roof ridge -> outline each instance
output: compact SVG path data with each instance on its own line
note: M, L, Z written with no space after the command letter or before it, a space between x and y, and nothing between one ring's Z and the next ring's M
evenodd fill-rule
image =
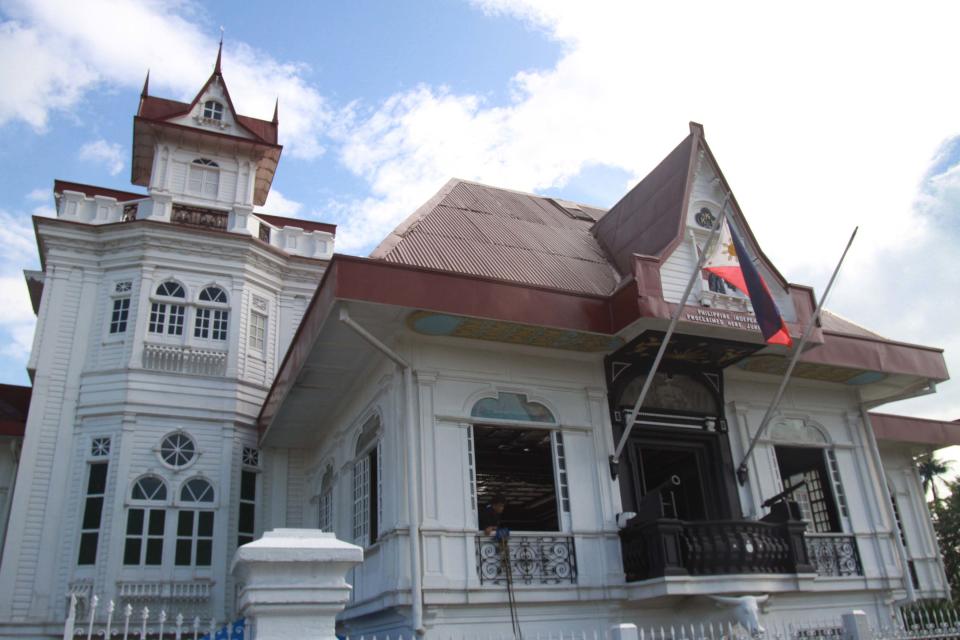
M504 187L500 187L476 181L455 177L453 177L449 180L455 180L460 183L467 184L510 193L546 200L556 201L559 200L583 207L605 211L609 210L609 208L587 203L577 201L566 198L557 197L546 195Z

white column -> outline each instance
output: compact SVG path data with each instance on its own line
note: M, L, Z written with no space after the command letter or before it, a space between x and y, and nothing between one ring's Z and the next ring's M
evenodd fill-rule
M345 607L351 587L345 580L346 571L363 561L363 551L360 547L338 540L333 534L312 529L277 529L265 533L263 537L238 549L233 561L232 572L240 585L239 613L247 619L253 636L259 640L286 640L290 638L309 638L317 640L335 640L335 617Z

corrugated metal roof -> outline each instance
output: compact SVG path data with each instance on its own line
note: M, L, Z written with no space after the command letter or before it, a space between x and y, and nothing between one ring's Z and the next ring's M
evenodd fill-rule
M595 220L602 215L603 209L452 179L434 198L404 222L370 256L391 262L590 294L610 294L620 280L620 276L611 265L603 249L590 232Z

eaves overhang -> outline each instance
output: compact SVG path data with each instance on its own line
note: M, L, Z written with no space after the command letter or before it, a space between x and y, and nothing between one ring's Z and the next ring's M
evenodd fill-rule
M531 286L521 283L418 267L372 259L335 254L311 302L283 360L259 415L258 426L262 434L269 428L308 360L321 333L332 319L335 306L340 303L359 302L465 318L477 318L498 322L599 336L624 336L643 322L664 324L674 307L644 291L629 279L608 296ZM824 363L841 367L871 367L871 371L911 375L911 381L946 379L946 370L941 350L878 340L853 339L841 334L829 334L818 328L819 342L801 357L801 362ZM799 320L806 322L813 313L812 291L805 287L793 287L791 292L806 310ZM700 323L684 321L678 331L709 332L713 327ZM737 337L762 343L762 338L754 331L739 329ZM763 351L782 359L786 352L778 348ZM802 329L799 323L790 330L798 336Z
M165 121L134 116L133 155L131 167L131 183L142 186L149 186L153 167L154 151L161 134L198 139L212 145L230 145L257 158L254 194L254 204L261 206L265 203L277 168L282 150L282 145L270 143L220 132L182 125Z
M914 444L935 449L956 445L960 445L960 422L953 422L889 414L869 412L868 417L878 441Z

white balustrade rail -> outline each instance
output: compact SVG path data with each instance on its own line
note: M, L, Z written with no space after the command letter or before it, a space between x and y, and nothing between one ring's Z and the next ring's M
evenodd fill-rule
M169 372L202 375L220 376L225 375L227 355L225 351L198 348L188 346L145 343L143 349L143 368L148 369Z
M75 640L79 638L90 640L94 638L132 640L142 640L172 638L179 640L200 640L206 638L213 639L218 637L231 640L243 638L244 626L242 621L218 624L215 619L203 620L198 616L189 621L182 614L170 615L162 608L158 613L147 607L138 607L128 604L118 611L114 601L110 600L98 618L99 597L95 595L91 597L84 621L77 619L77 597L71 593L67 617L64 627L63 640Z

